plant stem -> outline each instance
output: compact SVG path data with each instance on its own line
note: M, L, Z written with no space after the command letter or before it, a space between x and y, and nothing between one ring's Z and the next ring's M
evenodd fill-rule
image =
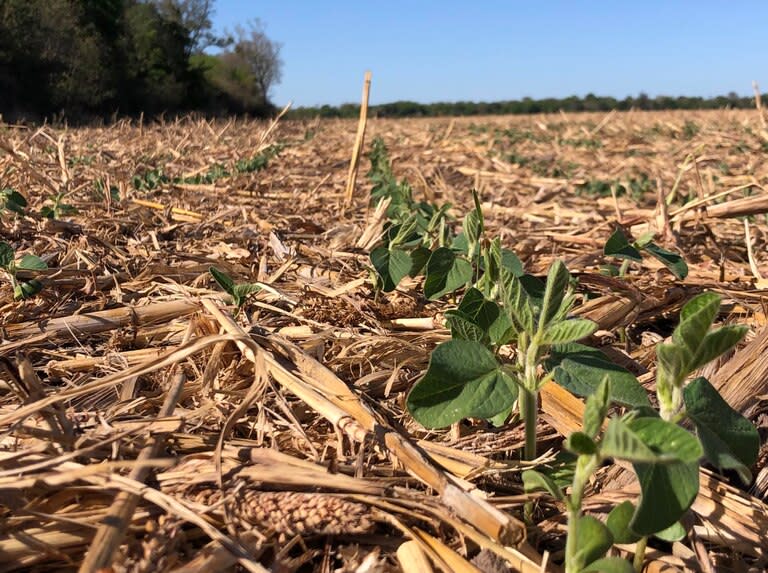
M527 388L520 388L519 399L519 404L521 416L524 422L525 434L524 460L533 460L536 456L536 437L538 392Z
M578 527L580 515L580 509L568 503L569 510L568 515L568 532L566 540L565 557L565 569L566 573L577 573L577 565L575 562L575 556L578 549L576 541L578 533Z
M660 393L657 385L657 395L659 396L660 408L660 415L663 420L672 421L680 410L682 405L682 388L677 386L672 386L671 391L669 394L669 399L664 400L664 395Z
M629 268L630 262L628 259L624 259L626 260L623 260L621 266L619 270L619 277L625 277L626 274Z
M570 496L566 503L568 508L568 533L566 541L565 558L566 573L578 573L578 563L576 563L576 555L579 548L577 544L579 521L581 517L581 507L584 490L592 474L600 463L599 455L580 455L577 461Z
M538 413L538 395L539 381L537 377L537 368L539 356L539 346L535 335L529 342L525 337L520 337L518 355L523 372L523 379L518 400L521 416L524 422L525 434L524 460L533 460L536 456L536 432Z
M633 559L633 566L636 573L642 573L644 559L648 536L643 536L636 544L636 550Z

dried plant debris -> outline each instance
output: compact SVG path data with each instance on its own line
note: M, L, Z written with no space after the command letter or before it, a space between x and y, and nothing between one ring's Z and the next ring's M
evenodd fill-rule
M0 133L0 571L410 571L416 566L437 571L560 571L569 556L574 570L627 565L643 544L646 569L762 571L768 567L766 417L768 322L766 318L768 139L757 112L723 110L389 120L369 119L352 205L345 205L348 167L358 125L347 121L207 121L194 118L87 128L5 126ZM649 495L647 481L638 482L630 468L682 453L659 442L649 451L625 447L645 423L674 431L686 417L697 434L685 456L687 476L698 483L670 530L636 540L614 527ZM566 540L568 510L600 538L589 559L575 555ZM596 364L610 372L610 386L583 374ZM576 472L573 453L606 462ZM520 415L518 378L531 390ZM666 421L642 422L661 408Z

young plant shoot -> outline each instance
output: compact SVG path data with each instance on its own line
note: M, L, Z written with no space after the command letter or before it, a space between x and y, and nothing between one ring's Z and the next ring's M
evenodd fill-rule
M35 278L27 279L23 279L18 276L19 271L39 271L48 269L45 261L37 256L29 254L25 255L19 260L15 260L15 253L12 247L6 242L0 242L0 270L4 271L10 282L13 289L13 295L15 300L31 298L42 290L43 286L41 282Z
M535 458L538 393L541 387L555 376L555 370L544 373L542 367L551 350L584 338L595 330L596 324L589 320L568 317L574 300L570 283L570 275L561 260L551 264L545 285L528 275L517 276L506 264L495 240L483 255L486 261L486 278L490 273L499 272L500 284L487 280L479 281L488 293L497 293L503 304L489 298L478 288L469 288L456 310L446 313L453 339L437 346L432 354L427 372L411 391L407 399L408 410L425 427L445 427L464 418L484 418L503 422L516 400L525 425L525 459ZM515 361L503 362L498 351L508 343L516 346Z
M577 456L573 482L568 495L546 474L531 469L523 473L526 491L543 489L565 504L568 511L568 533L565 556L566 573L593 571L641 571L646 543L651 535L671 542L687 535L680 521L690 507L699 491L699 464L702 459L719 469L733 469L747 484L751 479L749 468L756 460L759 447L758 432L749 421L729 406L705 378L699 377L686 384L687 378L695 371L736 345L746 332L744 326L726 326L709 331L720 307L720 298L712 293L704 293L689 301L683 308L671 343L657 345L657 395L661 410L659 414L647 407L635 409L609 420L603 432L604 422L614 391L609 379L605 379L586 402L582 430L571 434L565 442L565 447ZM606 523L582 514L582 500L586 485L592 474L608 459L622 460L631 463L640 483L641 495L637 505L627 501L612 509ZM614 543L637 543L633 565L620 559L604 556ZM687 418L694 432L677 424Z
M226 274L212 266L209 268L209 272L220 287L230 295L239 312L251 294L259 292L264 286L258 283L236 283Z
M643 389L631 374L609 362L600 352L574 343L593 333L597 326L593 321L569 316L574 302L571 275L559 259L551 265L545 282L524 273L521 262L513 252L502 248L498 237L490 241L485 237L485 226L478 195L473 193L475 208L465 217L462 234L468 256L474 261L475 284L466 291L457 308L445 313L453 339L437 346L431 355L428 370L411 391L407 399L408 410L424 427L444 427L465 418L485 418L496 424L504 423L516 401L525 426L524 459L533 459L536 454L536 432L539 390L551 379L580 395L590 395L606 374L613 379L625 404L649 405ZM444 274L453 289L467 278L455 269ZM515 358L509 361L502 359L501 349L508 345L515 345ZM427 295L430 279L428 271L424 289Z

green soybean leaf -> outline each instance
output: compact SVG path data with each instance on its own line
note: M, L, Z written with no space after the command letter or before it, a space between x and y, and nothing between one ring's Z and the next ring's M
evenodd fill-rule
M566 320L552 324L546 329L542 338L542 343L550 345L561 344L578 341L593 333L597 329L597 324L591 320L577 318Z
M478 325L472 318L463 313L459 310L448 310L445 314L447 324L450 328L452 339L458 339L476 341L486 345L490 344L490 339L487 330Z
M698 369L729 350L735 346L745 336L749 329L746 325L728 325L708 333L704 338L700 345L689 366L691 370Z
M388 246L391 249L397 246L402 246L410 244L418 244L420 241L420 237L417 231L419 224L419 220L417 216L412 213L401 225L392 228L397 228L397 231L390 240Z
M503 289L502 293L505 310L510 316L518 331L532 333L534 325L534 314L531 303L531 299L524 289L522 280L508 272L503 272Z
M757 430L747 418L731 408L706 378L700 377L690 382L684 389L683 394L687 414L694 424L707 460L720 469L735 469L744 483L751 482L750 467L756 462L760 445L760 438Z
M486 299L482 292L475 288L471 288L462 299L459 309L471 316L474 322L488 333L490 340L493 344L504 343L512 324L508 316L499 306L495 301Z
M234 293L235 285L234 281L227 275L216 268L217 267L209 267L209 272L222 289L226 292L234 297Z
M408 272L408 276L415 277L422 273L432 252L426 247L421 246L414 249L410 252L411 266Z
M498 317L491 325L488 331L491 341L495 345L503 345L508 343L516 338L516 331L507 313L500 309L500 313Z
M677 279L684 280L688 274L688 267L685 261L680 254L667 250L650 241L641 248L649 253L667 267Z
M518 385L503 369L492 352L476 341L452 340L438 345L432 353L427 371L411 390L406 401L409 412L422 425L429 428L445 427L464 418L470 417L488 419L511 407L518 395Z
M486 419L492 426L498 428L504 425L507 419L510 415L512 411L512 408L504 410L498 414Z
M611 386L610 379L606 375L596 389L586 400L583 418L583 430L589 437L594 438L599 433L611 402Z
M655 533L654 536L664 541L671 542L679 541L686 537L686 531L682 524L678 521L668 527Z
M461 232L451 239L450 250L458 252L467 255L469 250L467 238L464 232Z
M480 225L480 234L484 233L485 229L484 222L484 218L480 201L479 195L477 190L473 189L472 192L474 207L474 211L477 213Z
M543 331L549 326L553 318L558 312L568 289L570 278L570 274L562 261L558 259L551 264L548 272L539 320L538 330Z
M636 543L641 537L631 530L629 525L635 513L635 507L633 503L629 501L625 501L611 509L606 521L606 525L612 533L615 543L625 544Z
M670 464L634 463L633 466L637 475L642 492L639 506L630 525L631 529L639 535L652 535L671 526L680 519L690 507L699 491L699 467L697 462L691 463L677 462Z
M522 475L523 483L525 492L530 492L539 490L543 490L548 492L550 496L559 501L564 501L564 495L560 487L548 476L534 470L525 470Z
M542 304L546 286L544 282L536 276L528 274L524 274L518 278L524 291L530 300L533 307L538 308L537 313L540 311Z
M13 261L14 257L14 250L8 243L4 242L0 242L0 268L9 269Z
M58 212L59 216L62 216L78 214L79 212L77 208L71 205L67 204L59 204L58 207Z
M499 306L494 302L487 299L479 289L473 287L467 290L462 298L457 310L469 317L479 325L487 330L499 316L500 312Z
M412 262L411 257L408 252L397 248L378 247L371 252L370 257L377 274L381 290L385 292L390 292L394 290L402 279L408 274L412 267Z
M631 245L623 231L618 227L605 244L604 249L604 254L608 256L613 256L618 258L641 262L642 258L641 254L638 249Z
M402 226L403 225L397 224L386 224L385 227L385 232L382 238L382 244L388 247L397 236Z
M501 249L501 264L503 268L515 276L519 277L524 275L523 264L514 252L508 249Z
M592 438L584 432L576 431L569 435L564 442L564 447L571 452L578 455L592 455L597 453L597 446Z
M601 455L605 457L611 457L619 459L652 463L656 462L658 458L657 454L634 432L630 428L627 423L618 418L613 418L609 422L600 445Z
M28 254L23 256L19 262L15 265L18 269L31 270L43 270L47 269L47 265L44 260L37 256Z
M555 456L554 460L545 467L540 467L538 471L549 478L560 488L564 490L572 485L576 469L578 457L567 450L561 449Z
M482 233L482 226L481 217L475 209L466 214L463 223L463 231L467 239L470 256L474 256L477 247Z
M636 407L651 406L645 390L631 373L610 361L603 353L596 349L581 344L571 343L554 346L549 358L545 363L546 368L554 371L554 381L575 394L584 397L590 396L606 376L611 380L611 399L621 404Z
M24 213L24 209L27 205L27 201L22 195L13 189L7 188L0 191L0 211L4 208L16 213L23 215Z
M249 295L258 292L263 288L259 285L254 283L242 283L234 285L233 298L236 306L241 306Z
M440 247L432 253L426 267L426 277L424 285L424 294L430 300L434 300L463 286L472 280L472 265L465 259L458 257L450 248Z
M482 266L483 274L481 278L478 282L483 293L490 296L494 290L498 290L498 286L501 282L502 270L502 252L500 238L496 237L486 246L482 247Z
M210 267L209 271L215 280L223 290L232 296L234 304L239 307L244 303L248 295L259 291L262 289L261 285L254 283L245 283L235 284L233 280L227 275L214 267Z
M596 560L581 570L581 573L634 573L635 571L633 565L628 561L619 557L607 557Z
M507 316L494 301L487 299L479 289L473 287L466 292L462 298L461 302L456 310L446 312L447 321L454 337L497 344L503 339L511 324Z
M703 455L703 450L699 440L687 430L678 425L660 418L650 417L642 417L631 420L628 424L629 428L648 446L659 455L659 460L677 460L688 463L697 463Z
M445 203L431 213L430 218L426 226L426 230L429 234L436 230L440 226L441 222L446 216L451 207L451 203ZM431 208L432 206L428 204L425 204Z
M664 375L669 377L671 382L673 381L680 382L687 375L689 371L687 366L686 351L675 344L664 344L660 343L656 347L657 362L658 372L657 377Z
M577 549L574 559L576 571L581 571L586 567L604 556L613 544L613 538L611 533L604 523L597 519L591 516L581 516L578 521L576 545Z
M704 292L695 296L684 305L680 313L680 322L689 322L699 325L699 330L697 335L699 339L706 333L709 326L715 319L719 310L721 298L718 294L710 292Z
M720 308L720 297L714 293L703 293L698 295L685 304L680 313L680 322L673 332L672 341L684 350L686 368L688 368L710 328Z
M655 232L651 231L647 231L639 236L634 242L634 243L638 248L642 248L653 240L655 236Z
M43 289L43 284L39 281L35 279L27 281L21 281L16 284L14 288L14 299L17 300L30 298L39 293Z

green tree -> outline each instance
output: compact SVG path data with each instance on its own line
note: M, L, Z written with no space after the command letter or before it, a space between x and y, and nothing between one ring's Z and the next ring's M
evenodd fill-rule
M230 48L217 55L215 61L208 59L205 71L205 76L212 86L220 92L217 96L219 101L226 101L240 111L263 113L271 108L269 93L272 87L281 80L282 64L280 57L280 45L267 37L260 21L254 20L246 28L236 27L234 44Z
M127 110L154 112L184 108L192 81L188 56L191 40L185 28L179 23L164 18L154 3L132 1L127 5L123 15L124 27L118 48L122 58L123 72L121 80L122 104Z
M202 53L205 49L211 46L223 47L229 43L230 39L218 37L212 30L213 0L153 0L159 13L164 19L177 25L186 30L188 39L186 46L189 55Z
M105 70L104 45L98 32L93 26L85 25L85 12L81 3L64 0L5 0L0 5L0 85L4 88L1 101L4 110L27 112L50 113L61 109L86 110L96 108L112 95L110 83Z

